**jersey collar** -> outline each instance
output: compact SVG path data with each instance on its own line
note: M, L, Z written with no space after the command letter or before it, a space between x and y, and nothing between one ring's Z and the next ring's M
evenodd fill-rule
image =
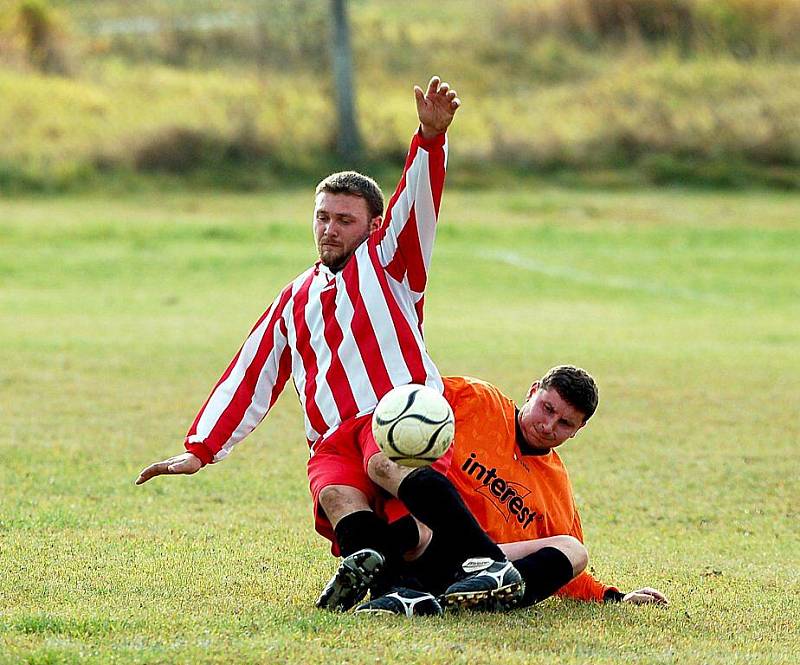
M315 267L317 274L321 274L327 278L330 279L334 278L336 273L332 271L318 259L315 264Z

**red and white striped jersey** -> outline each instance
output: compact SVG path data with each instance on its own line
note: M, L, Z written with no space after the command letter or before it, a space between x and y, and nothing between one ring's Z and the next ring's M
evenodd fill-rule
M304 414L306 436L310 446L336 429L345 420L372 412L380 398L392 388L409 383L422 383L443 391L441 376L425 348L422 329L423 303L446 167L447 147L445 135L425 140L419 132L413 138L401 180L389 202L383 224L355 252L341 271L334 273L318 262L285 287L257 323L203 406L186 436L185 446L205 463L222 460L238 442L245 438L267 414L291 374Z

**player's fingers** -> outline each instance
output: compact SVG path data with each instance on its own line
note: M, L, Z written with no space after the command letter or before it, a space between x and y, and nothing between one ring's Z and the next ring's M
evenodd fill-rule
M664 606L668 605L668 601L664 598L650 594L646 594L647 601L646 602L647 604L664 605Z
M653 598L658 603L668 604L668 601L665 595L661 592L655 589L651 588L642 589L642 592Z
M460 99L456 97L451 101L450 106L452 112L455 112L461 105L461 101Z
M158 475L168 473L169 460L157 463L156 463L149 466L142 471L135 482L136 485L140 485Z
M660 594L656 595L648 592L656 590L643 589L634 592L630 600L633 604L653 604L666 605L668 604L665 597Z
M451 89L447 92L446 96L448 100L452 101L457 95L456 91L452 89Z
M424 91L419 86L415 85L414 88L414 93L417 105L423 104L424 100Z
M439 86L441 79L437 76L433 76L430 80L426 94L427 95L431 95L435 94Z
M449 90L450 90L450 86L448 82L444 82L440 84L440 85L437 92L442 95L446 95Z

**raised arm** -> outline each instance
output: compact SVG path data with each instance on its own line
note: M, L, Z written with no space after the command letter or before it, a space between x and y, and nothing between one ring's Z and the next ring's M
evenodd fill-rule
M401 179L387 206L385 220L374 236L382 262L391 276L400 282L407 280L407 287L421 298L427 283L427 276L432 254L436 225L445 177L447 157L446 131L461 103L455 91L434 75L425 91L416 85L414 91L420 127L413 137Z

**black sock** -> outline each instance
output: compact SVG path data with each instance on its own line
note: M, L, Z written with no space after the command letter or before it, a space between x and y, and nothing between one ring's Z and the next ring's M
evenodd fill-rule
M505 560L503 553L481 528L450 481L442 475L429 467L422 467L414 471L404 478L398 487L398 496L414 516L434 531L449 547L452 557L460 563L469 558L476 557L489 557L495 560Z
M568 557L558 549L553 547L545 547L534 553L513 562L525 582L525 593L519 606L530 606L551 596L574 577L572 565Z
M385 559L383 570L376 580L371 590L372 596L376 597L387 592L390 586L395 583L398 572L398 566L402 559L403 550L399 548L397 536L393 533L386 521L379 517L373 511L364 510L349 514L339 520L334 531L341 555L345 557L364 548L370 548L380 553Z
M361 549L368 548L376 550L385 557L392 554L392 537L387 523L370 510L364 510L349 514L339 520L334 530L335 536L342 556L345 557Z
M436 595L442 594L451 583L456 580L461 572L461 561L454 560L449 543L435 532L430 542L425 550L418 559L404 564L405 576L404 585Z
M405 553L416 548L418 546L420 538L419 527L412 515L407 515L389 524L390 533L394 547L400 552Z

